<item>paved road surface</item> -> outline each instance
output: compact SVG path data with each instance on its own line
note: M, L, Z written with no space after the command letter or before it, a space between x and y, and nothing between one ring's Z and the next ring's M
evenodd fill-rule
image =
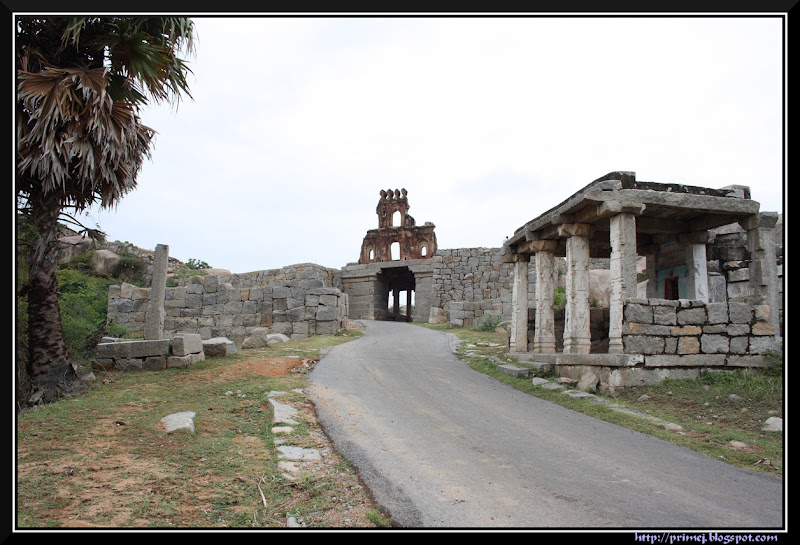
M782 528L782 479L730 466L691 450L565 409L559 405L526 395L470 369L453 355L448 334L405 323L364 321L366 328L364 337L333 348L312 370L309 393L316 406L319 420L339 451L356 467L378 503L387 508L394 521L405 527L641 528L705 529Z

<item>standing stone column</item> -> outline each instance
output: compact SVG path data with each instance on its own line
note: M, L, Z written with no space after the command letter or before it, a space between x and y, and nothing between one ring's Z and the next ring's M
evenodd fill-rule
M764 303L769 305L770 309L769 320L775 327L775 337L780 337L778 294L778 276L776 271L777 263L772 232L779 215L773 211L755 215L745 222L741 222L743 227L747 230L748 249L750 256L749 272L750 276L750 284L755 295L761 296Z
M589 354L591 345L589 291L589 237L592 231L591 226L587 224L564 224L559 227L559 236L567 236L566 250L567 262L565 324L564 335L564 353L577 354Z
M707 231L701 231L699 232L679 234L677 238L679 244L686 246L686 266L688 270L687 289L687 299L709 302L709 294L707 265L706 244L709 239L709 235Z
M411 323L412 319L412 290L407 288L406 295L406 321Z
M392 311L394 315L394 320L397 321L400 317L400 290L394 289L392 292L392 301L394 301Z
M159 244L156 247L154 254L152 282L149 292L149 301L144 330L144 340L162 340L164 335L165 305L166 283L168 260L168 245Z
M611 245L610 268L611 289L610 294L609 323L609 353L624 353L622 338L623 318L623 309L624 299L636 298L636 281L637 277L636 264L636 225L635 216L630 213L620 213L610 218L610 241Z
M526 254L517 254L515 258L513 269L512 302L512 312L509 348L511 352L528 352L528 270L530 257Z
M647 298L659 298L659 291L660 287L657 280L657 255L655 252L646 256L646 271L648 280L647 287Z
M554 313L553 308L555 284L554 279L554 253L557 241L538 241L536 247L535 259L536 269L536 314L533 347L533 353L555 353L556 349L554 326Z

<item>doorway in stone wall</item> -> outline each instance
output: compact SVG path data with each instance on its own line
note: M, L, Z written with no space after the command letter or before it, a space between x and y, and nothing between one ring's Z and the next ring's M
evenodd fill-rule
M385 280L386 291L384 295L387 311L385 315L387 320L400 321L405 321L409 322L413 320L413 308L415 284L415 278L413 273L406 267L392 267L381 270Z

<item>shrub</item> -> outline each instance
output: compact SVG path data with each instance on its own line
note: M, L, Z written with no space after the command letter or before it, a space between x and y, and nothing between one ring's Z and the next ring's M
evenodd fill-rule
M484 315L482 319L478 323L475 327L476 330L484 332L493 332L499 325L502 320L502 317L493 315Z
M553 309L558 309L565 308L566 304L566 287L556 287L554 291L554 296Z
M186 263L187 267L192 270L205 269L211 268L207 262L195 259L196 258L190 258Z

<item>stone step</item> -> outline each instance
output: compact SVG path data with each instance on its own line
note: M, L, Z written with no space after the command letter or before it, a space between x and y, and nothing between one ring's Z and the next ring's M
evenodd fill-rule
M530 376L531 370L530 368L523 368L508 364L501 364L503 365L498 365L498 369L503 372L512 376L522 378L526 378Z

